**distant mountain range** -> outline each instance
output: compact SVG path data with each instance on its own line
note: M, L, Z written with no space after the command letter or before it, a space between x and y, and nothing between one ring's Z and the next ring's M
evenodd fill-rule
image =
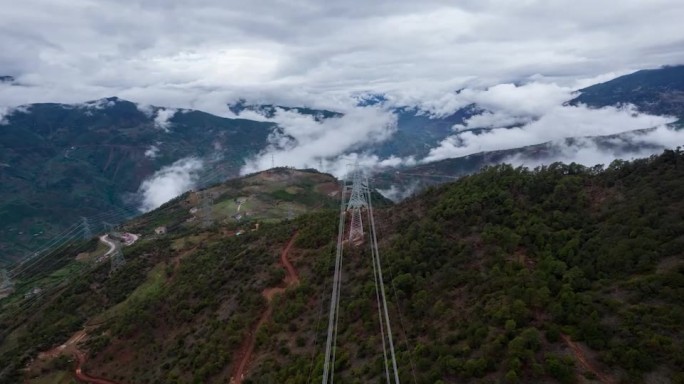
M477 171L488 165L497 164L514 159L520 164L535 166L545 160L563 157L561 148L580 148L589 144L607 152L620 154L637 153L646 150L657 152L662 148L635 143L635 138L649 131L648 129L640 132L627 132L617 135L567 138L557 142L550 142L518 148L478 153L458 158L452 158L409 167L384 170L375 176L378 187L388 189L392 187L401 196L416 192L430 185L440 184ZM579 95L565 104L576 106L582 104L595 108L633 104L641 113L672 116L680 119L674 125L680 129L684 126L684 66L680 65L640 71L579 90Z
M185 158L196 157L205 164L197 176L200 184L237 176L246 159L259 154L270 145L269 134L282 131L274 118L281 111L311 116L317 121L342 118L344 113L330 110L272 105L251 105L242 99L225 107L237 115L250 111L260 114L269 121L224 118L199 111L137 105L132 102L113 97L74 105L56 104L33 104L16 108L6 115L0 130L0 262L20 259L61 233L82 216L93 217L104 213L119 212L119 220L134 214L139 202L136 193L142 182L161 169ZM574 105L582 103L594 108L631 103L643 112L684 118L684 65L638 72L580 90L580 95L567 103ZM394 107L390 110L397 116L397 129L387 141L354 149L383 158L392 156L421 158L453 132L451 127L485 111L474 103L447 116L432 116L414 106ZM476 171L484 166L518 156L533 160L551 156L556 148L552 142L524 148L483 153L409 168L391 169L377 176L378 186L408 188L409 184L417 184L418 188ZM382 106L386 101L383 95L367 95L359 99L359 106ZM433 175L417 181L400 177L405 174ZM597 145L613 145L608 138L595 138ZM14 83L13 76L1 76L0 81ZM95 219L92 224L94 231L101 224Z
M245 157L256 155L266 144L268 135L277 127L272 123L238 119L226 119L199 111L185 110L178 111L155 107L141 108L134 103L116 98L109 98L77 105L51 104L35 104L19 108L6 118L7 122L0 128L0 260L18 260L35 247L66 228L81 216L92 216L106 212L133 211L136 206L133 196L143 180L162 167L189 156L194 156L205 160L204 174L220 173L222 178L236 177ZM93 230L98 230L102 223L92 222Z
M602 83L591 86L580 90L580 95L568 103L572 105L583 104L597 108L614 105L627 104L633 104L642 112L657 115L671 115L684 119L684 65L678 66L668 66L657 69L643 70Z

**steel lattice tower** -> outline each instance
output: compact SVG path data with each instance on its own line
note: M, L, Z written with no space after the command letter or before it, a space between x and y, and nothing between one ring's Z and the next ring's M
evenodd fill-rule
M350 243L355 244L363 242L364 234L362 216L362 209L366 209L368 206L365 196L366 185L364 184L361 172L357 163L352 173L352 182L351 193L347 207L347 211L351 213L351 218L349 236Z
M114 241L115 243L115 249L114 253L110 256L111 262L111 273L114 273L124 265L125 265L126 261L124 258L120 243L118 241Z
M93 237L93 235L91 229L89 225L88 220L86 217L80 217L82 218L83 232L84 240L88 240Z
M213 197L210 191L205 191L200 193L200 197L202 202L201 208L203 221L202 225L205 229L211 226L213 222L212 213Z
M345 182L342 186L340 200L340 215L338 228L337 251L335 257L335 268L328 320L328 328L323 369L322 384L334 384L337 343L339 322L342 274L342 260L345 244L359 247L365 241L362 215L366 215L368 232L368 239L367 243L370 247L378 314L378 320L382 342L383 358L387 383L399 384L400 381L389 311L387 301L378 246L378 240L371 196L371 188L368 179L364 178L357 163L351 173L352 183L351 187ZM347 213L351 211L351 215L349 235L349 241L345 242ZM345 204L346 191L351 190L347 204Z
M13 284L6 269L2 269L1 271L0 269L0 289L6 289L12 287Z
M106 222L103 221L102 223L106 234L109 234L113 236L118 237L120 236L120 234L117 230L116 232L117 226L117 225Z

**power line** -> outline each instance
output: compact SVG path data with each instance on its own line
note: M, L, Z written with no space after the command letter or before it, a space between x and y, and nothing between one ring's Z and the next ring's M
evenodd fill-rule
M111 264L111 268L110 273L114 273L124 266L126 262L122 252L120 243L114 240L113 243L115 248L110 258Z
M213 202L213 196L211 192L206 190L200 193L201 204L202 226L205 228L210 228L213 222L212 208Z
M367 181L368 188L366 190L368 201L368 215L370 219L371 229L371 246L374 263L377 265L377 276L379 283L382 300L383 308L387 330L387 335L390 348L391 358L396 383L399 383L398 371L395 351L389 317L385 292L384 287L384 283L380 261L374 217L373 213L370 189Z
M56 240L51 242L52 245L49 249L45 248L37 253L35 253L33 257L23 262L11 271L11 275L15 277L22 273L26 272L61 249L64 249L78 241L81 236L80 233L80 228L83 222L79 222L70 232L71 234L67 239L65 234ZM99 217L117 220L123 216L121 214L113 213L103 213L94 217ZM69 255L67 255L60 258L53 260L49 267L52 267ZM88 238L88 240L93 237L92 236Z
M359 168L357 163L352 174L353 180L351 195L346 209L351 212L351 222L349 236L350 243L354 244L358 242L362 242L364 235L362 217L361 212L362 208L366 208L368 205L365 198L363 190L364 186L363 185Z
M340 195L340 209L338 229L338 235L335 262L335 270L333 278L333 282L327 335L325 357L323 376L323 384L327 384L329 379L334 380L329 376L334 375L334 366L332 373L330 370L331 366L331 362L334 362L333 351L334 347L333 342L333 335L337 327L339 308L339 293L341 278L341 268L343 236L345 231L345 200L344 195L346 188L343 180Z
M370 230L369 239L378 311L378 315L383 351L383 360L385 367L385 376L388 384L400 382L391 326L377 241L377 234L373 215L371 189L367 178L363 178L357 162L352 173L352 184L350 188L344 181L340 199L340 222L338 228L338 240L330 308L322 384L334 384L334 367L339 327L339 310L341 287L341 264L344 244L343 240L345 232L346 212L350 212L351 219L348 242L352 246L357 246L364 242L364 236L362 214L366 213ZM345 210L345 192L351 188L349 200Z
M87 240L93 237L93 235L89 225L88 220L86 217L81 217L82 221L83 231L83 240Z
M0 269L0 289L4 290L12 287L13 283L9 276L7 271L6 269L2 269L1 271Z

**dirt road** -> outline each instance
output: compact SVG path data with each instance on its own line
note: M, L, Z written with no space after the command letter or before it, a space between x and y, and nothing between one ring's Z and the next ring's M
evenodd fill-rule
M85 362L86 358L84 353L79 350L75 350L74 355L77 360L77 365L74 374L77 380L84 383L95 384L120 384L106 379L94 377L87 374L82 371L82 366Z
M582 367L588 371L593 373L600 382L604 384L614 384L615 382L613 379L595 367L595 365L591 363L582 348L570 339L570 337L566 335L561 335L561 337L566 344L572 351L574 356L580 363Z
M239 350L237 354L239 363L233 373L230 382L232 384L241 384L247 371L248 365L252 358L256 341L256 335L259 329L270 317L273 311L271 302L274 294L284 292L288 287L299 285L299 278L296 270L289 260L288 254L298 233L295 232L281 253L280 259L280 263L287 273L283 281L283 286L274 287L265 289L262 294L268 302L267 308L264 311L255 325L250 331Z
M32 370L36 369L40 372L42 365L60 356L65 356L72 355L76 360L76 366L73 373L76 379L81 383L100 384L120 384L113 381L91 376L82 371L82 367L86 360L86 355L78 349L78 344L88 337L87 329L83 329L74 334L63 344L44 352L39 353L37 358L28 369Z
M109 246L110 248L105 254L103 257L106 258L110 256L116 249L116 244L113 242L108 240L108 235L103 235L99 237L99 240Z

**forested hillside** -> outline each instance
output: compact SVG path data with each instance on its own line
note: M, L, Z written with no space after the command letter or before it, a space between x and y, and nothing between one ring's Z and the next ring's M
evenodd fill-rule
M651 158L594 167L558 164L533 170L500 165L425 192L398 205L376 209L380 247L402 383L597 382L684 382L684 200L684 154L678 149ZM88 356L84 371L122 383L188 383L227 382L237 371L245 375L245 383L302 383L320 381L337 229L337 211L325 207L292 220L268 223L236 237L220 222L209 228L189 227L159 239L151 238L124 250L128 264L108 279L106 265L95 269L50 299L12 318L1 317L0 360L10 362L0 373L0 382L14 383L25 377L35 384L74 369L67 356L22 370L38 353L59 345L83 328L88 335L78 346ZM340 382L361 383L384 380L368 244L344 254L336 371ZM185 202L181 197L161 210ZM293 263L294 273L283 260Z
M17 109L7 117L0 130L0 264L4 265L18 261L47 244L81 217L127 210L129 218L138 206L136 192L144 180L149 178L161 168L188 157L204 159L204 174L220 172L225 177L237 176L245 158L259 152L266 144L267 138L274 128L274 124L238 119L227 119L199 111L185 110L179 111L150 106L147 110L131 102L113 97L78 105L50 104L32 104ZM156 119L165 114L167 118L162 125Z

